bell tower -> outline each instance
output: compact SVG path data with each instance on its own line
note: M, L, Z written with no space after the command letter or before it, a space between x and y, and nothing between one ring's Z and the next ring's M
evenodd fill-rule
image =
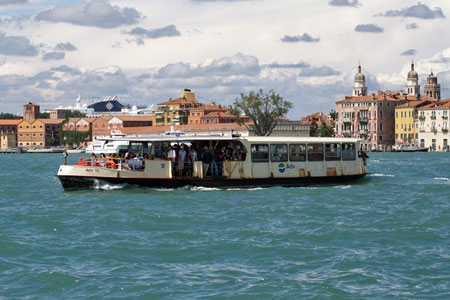
M28 104L24 105L23 120L24 120L30 123L34 122L34 121L40 117L40 106L29 102Z
M427 78L427 82L424 88L424 94L429 97L439 100L441 99L440 88L440 84L438 84L437 78L438 77L434 75L432 71L431 71L430 75Z
M358 72L355 76L353 91L353 96L367 96L367 88L365 85L365 76L361 71L361 65L359 65L358 68Z
M411 69L408 73L407 78L407 83L406 87L407 95L412 96L418 96L416 95L420 94L420 86L418 83L418 74L414 69L414 62L412 62L411 65Z

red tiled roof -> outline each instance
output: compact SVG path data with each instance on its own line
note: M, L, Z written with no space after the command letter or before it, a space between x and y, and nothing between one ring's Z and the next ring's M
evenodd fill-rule
M191 111L226 111L230 108L226 106L225 106L210 104L205 104L191 109Z
M415 100L417 101L409 101L403 104L396 107L396 109L399 108L418 107L421 107L426 105L430 103L429 102L428 100L419 101Z
M118 118L123 121L153 121L153 116L115 116Z
M366 96L346 96L346 98L345 99L336 101L336 104L337 103L359 102L364 101L406 101L404 100L411 101L417 101L417 97L415 96L406 95L402 95L398 93L392 94L385 92L387 93L381 94L374 94ZM421 95L420 100L434 101L438 101L436 99L426 96L422 96Z
M226 118L238 118L234 115L230 114L226 112L208 112L201 118L213 118L217 117Z
M60 124L66 119L37 119L40 120L42 123L47 124Z
M13 119L0 119L0 126L15 126L19 124L19 123L23 121L20 119L17 120Z
M164 102L156 104L158 105L162 105L179 104L189 104L193 103L185 98L178 98L176 99L171 100Z

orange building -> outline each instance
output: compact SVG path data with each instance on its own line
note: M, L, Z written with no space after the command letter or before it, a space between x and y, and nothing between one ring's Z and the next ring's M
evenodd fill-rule
M201 105L193 108L190 110L189 117L189 124L201 124L202 122L202 118L206 115L210 113L220 113L228 111L228 107L219 105L211 104L204 104L206 105Z
M300 120L300 124L305 125L311 125L314 121L318 127L322 126L323 122L324 123L328 126L330 126L332 120L330 116L325 115L321 112L320 112L304 117Z
M45 124L40 120L35 120L31 122L24 120L18 124L17 138L17 142L19 147L45 147Z

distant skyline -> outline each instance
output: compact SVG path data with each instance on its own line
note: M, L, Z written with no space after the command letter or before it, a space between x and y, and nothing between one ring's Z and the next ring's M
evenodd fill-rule
M403 90L412 59L418 72L422 90L427 77L432 69L442 87L442 98L450 98L450 44L447 37L450 33L450 2L445 0L424 1L394 0L282 0L278 1L264 0L123 0L119 1L97 0L80 1L70 0L0 0L0 112L20 113L25 102L32 101L47 109L62 105L73 105L79 93L83 99L117 95L124 98L139 99L137 105L147 105L178 97L183 89L190 87L200 101L229 105L242 93L262 88L266 91L273 90L295 104L288 116L293 120L318 111L327 113L336 106L334 102L352 93L353 81L360 61L370 93L385 89Z

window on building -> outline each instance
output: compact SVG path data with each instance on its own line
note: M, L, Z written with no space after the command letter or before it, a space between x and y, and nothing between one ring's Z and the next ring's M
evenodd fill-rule
M384 130L383 129L383 124L381 123L379 124L380 128L380 131Z
M379 136L379 140L382 141L382 136ZM406 135L405 134L405 136L406 136Z

